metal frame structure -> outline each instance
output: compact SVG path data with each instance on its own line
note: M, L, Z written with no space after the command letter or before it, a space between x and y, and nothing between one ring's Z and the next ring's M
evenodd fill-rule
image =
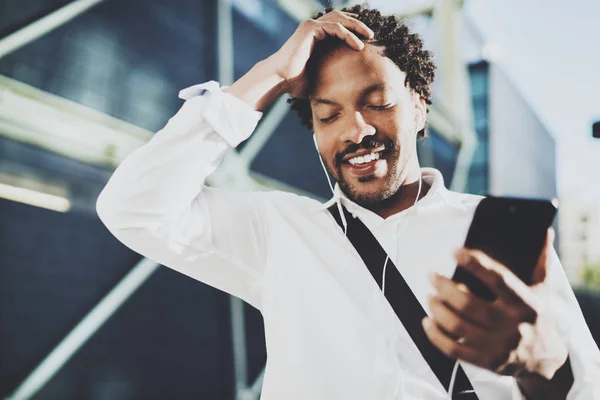
M108 319L157 269L160 264L148 259L142 259L73 329L28 376L7 399L14 400L27 400L34 396L66 363L70 358ZM215 174L211 176L208 183L213 186L224 186L242 189L284 188L284 190L301 192L294 188L272 179L250 172L252 162L284 118L289 109L283 97L274 104L269 113L264 116L261 124L240 152L230 151ZM254 400L259 399L265 368L252 383L248 383L244 306L240 299L231 296L230 308L234 363L235 399L240 400ZM86 11L104 0L75 0L62 8L0 40L0 58L40 37ZM217 60L218 79L222 85L229 85L234 81L232 7L231 0L217 0ZM430 114L430 124L451 136L463 138L455 179L461 182L453 188L459 189L464 188L473 147L468 125L458 124L434 108ZM305 2L298 0L277 0L279 5L298 21L309 18L319 5L315 1ZM450 21L441 32L448 40L445 45L456 51L452 43L456 41L454 27ZM453 1L454 7L443 9L438 7L434 12L452 13L461 4ZM429 8L420 12L431 13ZM442 65L442 72L449 65ZM454 78L446 74L445 79ZM456 54L452 53L455 63Z
M159 264L149 259L143 258L139 263L135 265L129 273L111 289L107 295L79 322L10 395L6 400L22 400L29 399L35 395L67 362L75 353L120 307L158 268Z
M98 4L105 0L76 0L72 2L5 37L0 40L0 59L6 55L24 46L38 38L41 37L64 24Z

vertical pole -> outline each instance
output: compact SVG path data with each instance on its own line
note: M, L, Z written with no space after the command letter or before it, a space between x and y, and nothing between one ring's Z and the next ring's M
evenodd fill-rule
M228 86L232 84L234 80L233 45L233 36L232 9L231 0L217 0L217 46L218 80L222 86ZM235 389L235 399L239 399L245 393L247 384L247 357L245 328L244 307L243 301L234 296L230 296L230 311L233 354Z

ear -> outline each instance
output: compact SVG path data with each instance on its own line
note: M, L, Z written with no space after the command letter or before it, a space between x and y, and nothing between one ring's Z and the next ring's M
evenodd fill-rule
M425 127L427 110L425 101L422 96L415 92L414 93L415 119L417 128L416 131L419 132Z

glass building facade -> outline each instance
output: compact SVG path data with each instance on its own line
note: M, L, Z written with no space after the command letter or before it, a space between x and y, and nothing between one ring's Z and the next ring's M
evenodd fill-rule
M489 64L484 61L468 65L472 97L472 101L475 132L477 136L477 145L474 152L469 170L466 192L481 195L489 194ZM460 148L460 144L451 142L430 126L428 138L418 142L418 152L422 166L437 168L442 174L447 187L451 187Z
M475 150L469 172L469 176L467 188L467 192L475 194L485 195L489 193L489 181L490 177L489 168L489 159L490 155L489 146L489 65L485 60L477 63L469 65L470 80L472 95L472 103L474 120L473 122L477 138L477 146Z

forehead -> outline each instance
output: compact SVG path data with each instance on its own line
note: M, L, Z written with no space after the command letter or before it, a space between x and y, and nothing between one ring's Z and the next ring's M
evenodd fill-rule
M364 89L378 85L397 92L404 92L408 95L409 91L405 84L406 75L395 63L383 54L383 47L367 44L363 50L357 51L344 44L324 58L317 69L310 97L327 98L337 98L362 92Z

